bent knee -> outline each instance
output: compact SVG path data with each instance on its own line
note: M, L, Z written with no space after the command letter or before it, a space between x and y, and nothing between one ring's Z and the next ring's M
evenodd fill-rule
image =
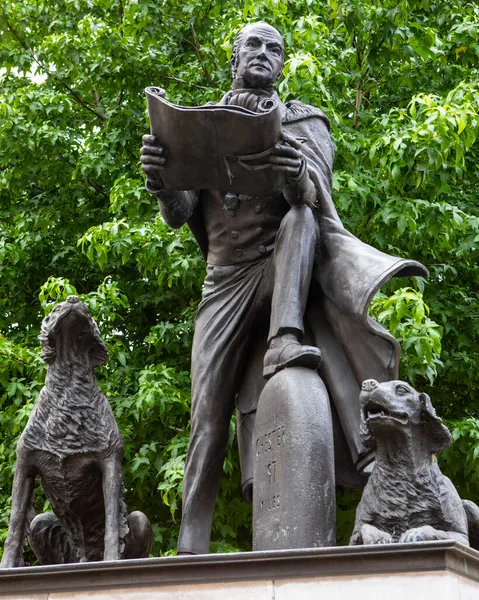
M311 208L306 205L297 205L291 207L289 211L284 215L281 225L281 229L290 228L297 230L303 235L306 233L315 234L318 230L318 225L317 220Z

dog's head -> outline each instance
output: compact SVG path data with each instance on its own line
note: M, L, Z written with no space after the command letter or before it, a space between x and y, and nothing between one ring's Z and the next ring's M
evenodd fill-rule
M375 438L380 436L385 437L396 429L419 428L423 437L428 440L431 453L435 454L447 448L451 443L452 439L448 429L437 415L427 394L418 392L406 382L400 381L391 381L379 383L372 379L363 382L360 397L361 423L361 436L366 446L375 447Z
M42 346L41 358L48 364L54 363L59 352L67 347L78 355L88 357L90 365L94 367L105 363L108 356L106 347L100 337L99 330L95 322L92 318L86 306L81 302L77 296L69 296L67 300L57 305L49 315L43 319L39 338Z

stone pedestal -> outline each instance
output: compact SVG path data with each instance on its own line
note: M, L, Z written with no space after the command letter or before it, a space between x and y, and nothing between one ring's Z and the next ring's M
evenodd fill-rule
M442 541L412 544L360 547L346 547L161 558L24 568L0 571L0 599L5 600L223 600L314 600L320 599L343 600L350 598L357 600L477 600L479 596L479 553L454 542Z
M255 459L253 483L253 550L263 550L332 546L335 542L335 489L332 423L329 399L325 386L316 372L305 368L298 367L282 370L268 381L259 400L255 428Z

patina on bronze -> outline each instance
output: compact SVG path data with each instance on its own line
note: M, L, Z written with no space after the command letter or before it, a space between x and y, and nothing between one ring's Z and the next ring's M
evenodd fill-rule
M0 567L9 568L23 565L22 553L25 534L40 564L52 564L148 557L153 542L152 529L146 516L138 511L128 514L123 499L123 483L122 472L123 442L109 402L102 393L95 378L94 368L106 362L107 349L87 308L76 296L70 296L66 301L56 306L50 315L43 320L41 332L42 357L48 364L47 378L26 427L17 444L17 459L13 486L11 519ZM54 512L35 515L33 507L34 481L38 474Z
M282 103L273 88L282 71L284 56L283 37L271 26L262 22L246 26L235 39L231 61L234 85L219 104L238 104L252 111L265 96L274 97L280 104L282 119L282 140L268 159L270 166L283 172L287 182L280 195L255 197L218 190L174 191L163 188L161 173L168 157L159 139L147 134L141 153L148 191L157 197L164 218L173 228L188 223L207 261L207 273L195 327L192 356L191 435L183 488L183 514L178 549L182 553L208 553L211 522L227 443L229 423L235 404L239 412L238 431L244 494L251 499L254 452L254 422L256 406L266 380L287 367L299 366L315 370L319 365L330 396L338 433L335 437L336 481L358 482L357 470L372 459L360 440L358 398L361 381L372 376L382 381L396 377L400 345L381 327L367 317L368 304L379 287L392 276L425 275L428 271L417 262L389 256L360 242L343 228L331 199L333 153L328 119L320 110L297 101ZM177 135L189 135L180 129Z

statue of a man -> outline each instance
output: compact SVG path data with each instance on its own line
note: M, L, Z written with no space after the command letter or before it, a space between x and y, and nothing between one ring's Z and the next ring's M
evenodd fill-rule
M359 384L368 377L383 380L396 376L398 349L395 339L367 317L367 305L380 285L391 276L401 274L425 274L420 264L390 257L368 247L343 229L331 199L333 153L327 117L318 109L294 100L283 105L273 89L283 69L284 46L281 34L265 22L245 26L235 38L231 62L234 85L219 104L238 105L253 110L264 97L275 97L282 110L282 139L268 158L272 168L284 172L286 183L281 195L257 198L224 193L220 190L170 191L163 189L161 174L168 157L159 140L150 135L143 136L142 161L147 178L147 190L158 198L163 218L174 228L188 222L207 260L207 272L195 327L192 357L191 434L183 485L183 507L178 553L208 553L210 529L227 444L229 424L235 404L239 411L239 438L245 496L251 495L253 424L256 403L266 379L285 367L298 366L321 370L334 404L344 437L338 438L349 467L361 468L369 459L359 437Z

